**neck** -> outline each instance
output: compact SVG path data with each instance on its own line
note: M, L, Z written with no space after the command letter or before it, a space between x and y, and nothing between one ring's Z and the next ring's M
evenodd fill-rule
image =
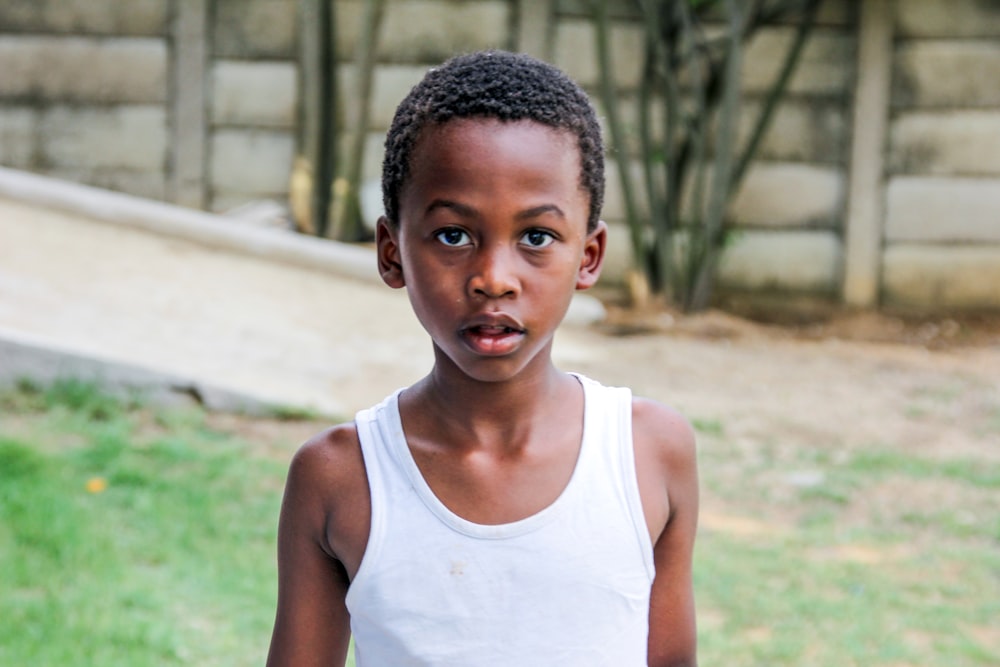
M464 374L447 361L438 359L431 373L404 393L402 399L413 408L412 414L417 414L435 425L441 435L450 434L458 441L488 446L489 442L504 443L508 447L524 441L536 425L536 419L550 413L554 405L564 405L577 389L577 380L557 369L547 357L511 378L493 382L481 381Z

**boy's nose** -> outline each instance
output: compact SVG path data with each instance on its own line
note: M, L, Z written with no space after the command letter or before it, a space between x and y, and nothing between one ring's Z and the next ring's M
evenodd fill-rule
M484 296L488 298L497 298L516 295L519 290L519 285L514 270L514 258L510 256L510 250L502 248L485 249L479 253L478 261L469 282L469 290L473 295Z

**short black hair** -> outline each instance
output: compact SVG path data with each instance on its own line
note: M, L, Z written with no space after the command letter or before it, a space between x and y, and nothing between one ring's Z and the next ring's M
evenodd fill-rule
M430 124L441 124L453 119L486 118L508 121L531 120L556 129L567 130L577 137L581 161L581 188L589 193L588 232L596 228L604 198L604 151L600 128L595 111L586 93L562 71L549 64L526 55L501 51L484 51L455 57L430 70L398 106L386 138L382 178L383 202L387 219L395 226L399 223L399 194L408 175L412 151L423 128Z

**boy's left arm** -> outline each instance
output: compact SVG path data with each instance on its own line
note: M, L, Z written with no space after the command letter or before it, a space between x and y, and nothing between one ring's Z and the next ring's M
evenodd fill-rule
M696 629L692 571L692 559L698 516L698 481L694 433L689 424L676 412L656 402L636 398L633 407L633 438L636 449L637 474L647 523L653 543L656 573L651 592L649 623L648 664L652 667L691 667L696 665Z

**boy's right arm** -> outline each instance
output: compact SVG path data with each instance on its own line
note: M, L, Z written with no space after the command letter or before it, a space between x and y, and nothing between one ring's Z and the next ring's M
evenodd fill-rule
M335 428L305 444L295 455L290 465L279 521L278 536L278 598L276 618L267 663L268 667L345 664L350 640L350 625L345 600L349 582L348 566L355 572L367 539L368 491L363 461L354 428L348 425Z

